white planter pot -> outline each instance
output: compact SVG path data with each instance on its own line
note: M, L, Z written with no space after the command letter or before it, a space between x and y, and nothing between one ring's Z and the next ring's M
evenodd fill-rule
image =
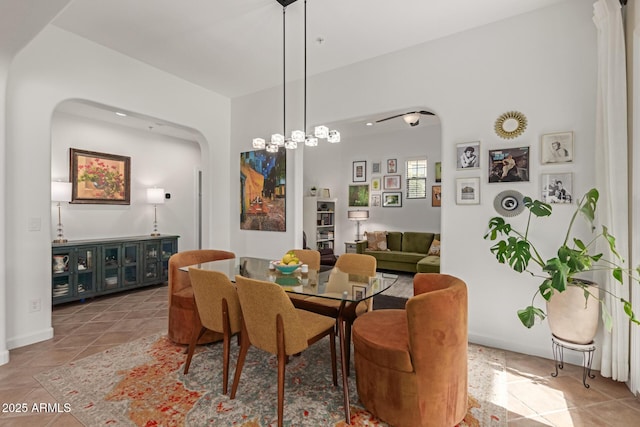
M584 292L582 288L575 286L568 286L564 292L555 292L550 301L547 302L547 317L552 334L557 337L563 340L578 344L588 344L592 342L596 334L599 320L599 301L595 298L591 296L585 301ZM599 289L594 284L590 284L589 290L595 297L599 296Z

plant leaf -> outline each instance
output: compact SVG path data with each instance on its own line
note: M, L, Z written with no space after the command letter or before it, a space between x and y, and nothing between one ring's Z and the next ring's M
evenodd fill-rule
M545 320L546 314L542 310L533 306L529 306L524 309L518 311L517 313L519 318L523 325L529 328L533 327L535 323L535 317L538 316L541 320Z
M523 202L524 206L529 209L531 213L538 217L550 216L552 212L552 208L550 204L545 203L539 200L533 200L529 197L524 197Z
M593 222L595 218L595 214L598 198L599 200L599 195L598 191L594 188L593 188L587 192L583 198L582 202L579 206L579 211L588 221L593 228Z
M609 245L610 251L614 254L616 258L622 261L622 257L619 254L616 249L615 242L615 237L608 233L608 229L605 225L602 228L602 233L604 237L607 241Z
M551 286L558 291L562 292L566 289L566 285L568 281L570 270L569 266L557 258L552 258L546 262L546 264L543 268L543 270L551 275Z

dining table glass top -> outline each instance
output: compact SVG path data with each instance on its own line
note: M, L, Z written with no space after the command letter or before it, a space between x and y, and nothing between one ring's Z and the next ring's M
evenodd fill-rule
M244 257L213 261L183 267L179 269L188 272L189 268L195 268L218 271L225 273L231 281L235 281L235 276L238 275L249 278L277 283L283 287L286 292L297 294L351 302L358 302L372 297L390 288L397 281L398 275L378 272L372 277L345 273L335 267L322 271L311 269L306 273L302 273L300 268L289 274L285 274L275 269L270 268L271 260L259 258Z

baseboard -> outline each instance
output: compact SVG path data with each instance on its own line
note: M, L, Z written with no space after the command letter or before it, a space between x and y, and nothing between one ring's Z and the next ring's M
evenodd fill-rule
M7 350L0 352L0 366L8 363L9 361L9 351Z
M553 368L553 355L551 347L551 340L549 337L549 347L547 351L541 351L540 348L526 345L526 342L515 342L502 340L487 336L469 333L468 340L471 343L490 347L548 359L552 362L550 370ZM564 351L564 362L575 365L582 366L583 362L582 354L577 352ZM600 362L599 358L595 358L593 364L592 369L599 370Z
M40 342L53 338L54 332L52 326L41 331L27 335L22 336L13 338L7 340L7 347L9 350Z

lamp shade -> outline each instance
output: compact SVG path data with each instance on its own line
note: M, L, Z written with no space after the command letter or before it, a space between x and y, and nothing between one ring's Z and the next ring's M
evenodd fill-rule
M147 191L147 203L152 204L163 204L165 199L165 192L163 188L148 188Z
M72 183L68 182L59 182L51 182L51 200L54 202L70 202L72 199Z
M367 220L369 217L369 211L365 210L351 210L353 211L348 211L348 219L353 220L359 220L357 221Z

